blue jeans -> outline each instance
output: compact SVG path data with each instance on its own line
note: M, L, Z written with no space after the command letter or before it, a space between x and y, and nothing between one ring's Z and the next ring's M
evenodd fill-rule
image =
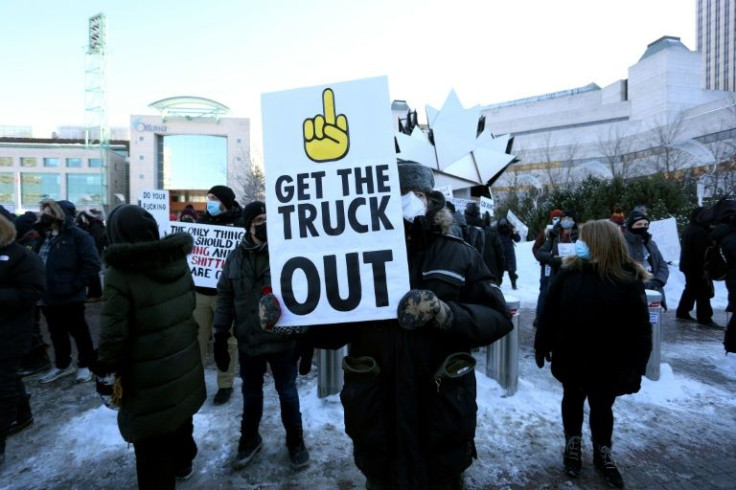
M293 428L301 426L301 417L299 399L296 384L297 367L292 348L283 351L253 356L249 356L239 351L240 373L242 379L243 407L243 413L241 425L241 446L245 446L249 440L257 436L263 409L263 385L267 364L270 365L280 402L282 422L287 433Z

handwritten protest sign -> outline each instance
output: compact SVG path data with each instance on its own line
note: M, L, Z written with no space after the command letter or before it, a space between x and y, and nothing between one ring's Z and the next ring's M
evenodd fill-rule
M191 272L196 286L215 288L228 255L240 242L245 232L244 228L240 227L205 225L201 224L178 222L170 222L168 233L187 232L194 238L194 247L192 253L187 257Z
M144 189L139 198L140 206L151 214L156 221L159 227L159 233L161 237L168 233L169 221L170 219L169 190Z
M481 195L479 205L481 213L481 216L485 217L485 213L488 213L492 218L494 215L494 201L492 198L488 198Z
M288 326L359 322L367 320L395 318L398 302L409 289L408 272L399 186L387 78L381 77L266 94L262 98L267 221L272 287L281 304L282 314L279 325Z

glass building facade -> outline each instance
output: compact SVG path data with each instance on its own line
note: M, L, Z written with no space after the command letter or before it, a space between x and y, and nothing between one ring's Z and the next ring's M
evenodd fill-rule
M216 185L224 185L227 181L227 138L223 136L201 135L157 135L158 156L157 161L157 181L162 189L206 189Z

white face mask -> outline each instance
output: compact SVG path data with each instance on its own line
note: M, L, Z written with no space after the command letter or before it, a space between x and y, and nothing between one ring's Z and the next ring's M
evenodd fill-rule
M402 206L403 216L406 221L413 222L415 217L424 215L426 212L426 204L413 192L409 192L402 196Z

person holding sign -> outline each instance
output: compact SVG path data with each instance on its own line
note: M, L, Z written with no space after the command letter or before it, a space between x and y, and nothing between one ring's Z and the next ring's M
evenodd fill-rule
M431 169L417 162L401 161L398 165L411 288L398 303L397 318L349 324L316 326L306 330L303 340L317 347L335 349L349 344L349 354L343 361L345 383L341 393L347 433L353 441L355 463L366 477L368 489L458 489L463 487L462 474L477 456L474 440L476 421L476 402L475 361L470 353L472 348L490 344L508 333L513 327L505 300L477 250L459 238L448 234L452 219L442 194L433 190L434 180ZM265 329L272 329L278 317L278 302L271 293L263 297L260 304L261 322Z
M206 213L199 219L197 223L224 226L242 226L242 208L235 199L235 194L231 188L221 185L216 185L207 191L207 206ZM199 327L199 340L202 362L206 363L213 328L212 327L217 298L217 289L208 287L196 287L196 306L194 317ZM213 399L213 404L220 405L227 403L231 397L237 359L237 343L235 337L231 337L228 342L228 351L231 360L226 370L217 370L217 382L218 390Z
M574 242L574 255L564 257L560 269L550 281L545 306L541 313L534 343L536 364L541 369L547 361L551 361L551 373L564 386L561 410L565 439L563 463L567 476L579 477L582 465L582 434L585 400L589 403L594 465L609 485L616 488L624 488L623 479L611 455L611 448L614 420L612 408L618 395L638 393L652 347L652 330L643 283L651 277L640 264L629 256L626 244L618 227L607 219L586 222L580 229L580 238Z
M193 280L186 258L192 250L193 240L188 233L173 233L160 241L158 224L149 212L136 205L120 205L110 213L107 230L109 245L104 257L108 265L104 285L97 358L91 370L99 377L115 374L122 389L118 421L119 430L124 440L134 445L139 489L174 489L176 479L187 479L192 473L192 462L197 453L197 446L193 438L193 414L197 412L206 399L205 379L197 339L197 326L192 316L195 305Z
M266 227L266 210L264 202L254 201L246 206L243 212L243 220L246 232L239 246L228 256L217 286L217 306L214 319L214 351L216 363L220 371L226 371L233 359L229 352L228 344L233 323L239 352L240 372L242 380L243 408L240 438L235 459L231 463L234 469L241 469L249 463L262 446L262 438L258 431L263 410L263 386L265 370L270 366L280 401L282 422L286 431L286 444L292 465L296 469L307 467L310 456L304 443L299 400L296 384L297 369L294 353L296 343L293 339L264 331L261 327L258 311L259 300L270 287L271 283Z

